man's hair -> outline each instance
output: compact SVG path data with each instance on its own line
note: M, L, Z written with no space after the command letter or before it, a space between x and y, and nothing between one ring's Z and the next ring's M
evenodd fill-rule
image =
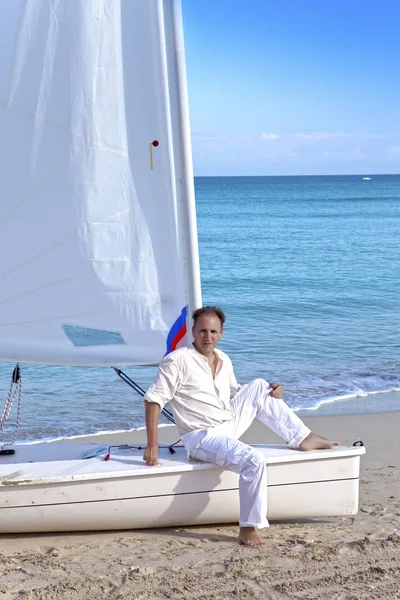
M194 311L192 316L193 318L193 324L195 325L198 318L204 315L215 314L219 319L223 328L225 320L225 315L223 311L220 307L216 306L204 306Z

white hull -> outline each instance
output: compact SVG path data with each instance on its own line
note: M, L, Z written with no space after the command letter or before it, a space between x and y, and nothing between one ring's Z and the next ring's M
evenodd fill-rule
M104 461L106 449L105 445L81 443L17 445L15 456L0 456L0 533L129 529L237 522L239 511L238 475L212 465L187 460L184 449L179 447L173 456L167 449L161 451L161 467L147 467L142 459L144 450L112 449L110 461ZM268 468L268 516L269 520L314 518L357 514L358 508L360 455L366 450L362 447L338 448L307 453L298 452L279 445L258 446L265 455ZM101 450L98 455L85 460L80 456L87 451Z

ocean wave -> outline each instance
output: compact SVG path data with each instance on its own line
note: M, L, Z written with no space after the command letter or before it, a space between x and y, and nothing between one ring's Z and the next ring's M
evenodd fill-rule
M335 410L332 410L332 414L337 414L341 412L350 412L355 409L360 408L354 412L379 412L389 410L400 410L400 396L394 399L390 397L390 403L384 405L371 402L369 406L365 403L365 399L372 398L378 395L382 400L387 395L400 393L400 386L387 389L368 391L361 391L321 399L317 399L308 405L291 406L295 412L307 413L308 412L316 412L324 406L329 405L336 405ZM364 400L361 406L357 407L357 399Z

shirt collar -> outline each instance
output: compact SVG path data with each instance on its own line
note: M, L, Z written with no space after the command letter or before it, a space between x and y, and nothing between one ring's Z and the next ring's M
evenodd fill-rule
M192 348L196 354L197 355L203 359L203 361L208 362L208 361L207 357L202 354L198 351L194 345L194 343L192 343ZM219 349L215 348L214 351L219 361L223 362L223 360L221 352Z

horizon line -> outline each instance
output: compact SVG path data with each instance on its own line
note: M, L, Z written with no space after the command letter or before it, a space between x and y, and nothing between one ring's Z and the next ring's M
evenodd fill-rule
M367 177L396 176L400 176L400 173L373 173L363 172L361 173L345 174L341 173L331 174L305 174L265 175L266 174L250 175L246 174L240 175L194 175L194 178L228 177L232 178L245 177L307 177Z

